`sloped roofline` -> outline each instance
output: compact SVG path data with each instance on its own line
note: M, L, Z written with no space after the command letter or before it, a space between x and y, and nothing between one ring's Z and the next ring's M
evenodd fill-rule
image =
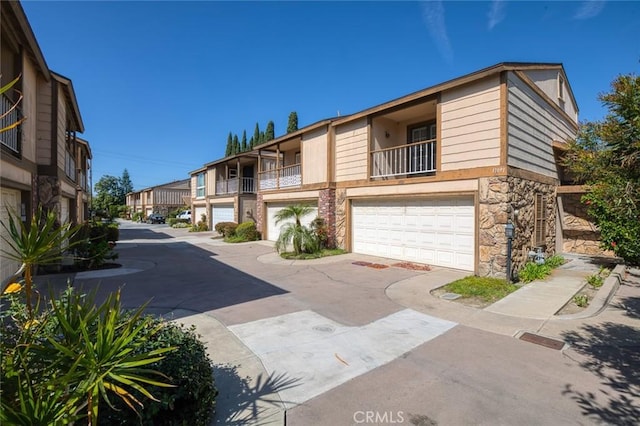
M50 71L53 78L57 81L63 85L65 93L72 107L73 113L75 120L76 127L74 130L83 133L84 131L84 126L78 105L77 99L73 87L72 81L68 78L60 74L53 71Z
M288 133L279 137L254 147L252 151L257 151L294 138L298 137L307 132L317 129L321 127L332 123L337 118L331 118L327 119L324 119L309 125L290 133Z
M42 52L21 4L19 1L2 1L2 5L10 8L17 21L18 26L22 32L21 36L22 40L28 48L29 52L40 70L46 81L50 81L50 72Z
M574 95L567 78L562 63L541 63L519 62L503 62L438 84L409 94L366 109L343 118L338 119L333 122L333 126L339 125L396 107L400 105L434 95L444 90L459 86L485 78L505 71L528 70L535 70L556 69L562 72L566 85L570 93L572 101L577 110L577 106Z
M88 154L88 158L92 159L92 154L90 145L88 141L84 139L77 137L76 138L77 142L78 142L85 146Z

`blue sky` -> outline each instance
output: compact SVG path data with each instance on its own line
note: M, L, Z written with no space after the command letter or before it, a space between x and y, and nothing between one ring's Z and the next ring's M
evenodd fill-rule
M285 132L289 113L296 110L301 127L338 114L346 115L503 61L562 62L578 103L581 120L601 119L605 112L597 98L617 75L640 71L640 2L575 1L571 2L461 2L457 1L397 2L224 2L24 1L23 6L50 69L72 79L86 130L82 136L90 142L94 154L93 183L104 175L120 176L126 167L136 189L189 177L188 172L223 157L228 132L252 135L256 121L263 131L268 121L273 119L277 136Z

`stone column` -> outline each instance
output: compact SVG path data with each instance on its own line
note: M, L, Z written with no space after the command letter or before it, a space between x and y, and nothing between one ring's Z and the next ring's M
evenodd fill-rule
M328 247L335 247L336 241L335 235L336 233L336 206L335 202L336 198L336 190L332 188L330 188L319 191L318 208L318 216L323 219L327 228L328 237L327 244Z

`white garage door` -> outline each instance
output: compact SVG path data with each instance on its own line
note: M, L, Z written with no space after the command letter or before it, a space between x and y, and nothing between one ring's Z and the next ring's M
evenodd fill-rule
M291 203L279 203L275 204L267 204L267 239L270 241L276 241L280 233L280 228L287 223L294 223L294 219L283 221L277 224L276 223L275 215L283 208L293 204ZM301 221L302 225L307 226L318 216L318 211L317 207L312 207L312 212L303 217Z
M353 252L472 271L474 270L475 223L474 216L475 209L472 198L448 198L444 199L414 199L386 201L352 201Z
M15 190L3 188L1 189L0 204L0 219L5 226L9 226L7 209L13 214L14 220L20 220L20 192ZM2 265L0 277L2 281L9 277L19 269L20 265L18 262L3 258L0 262ZM5 238L9 238L8 232L0 225L0 234L3 238L0 238L0 248L9 252L9 248L4 239Z
M216 205L212 206L212 221L214 228L217 223L222 222L235 222L234 217L234 209L233 204L223 204L221 205Z
M196 224L202 220L202 217L203 213L206 217L207 212L206 207L196 207L194 211L192 212L191 223Z

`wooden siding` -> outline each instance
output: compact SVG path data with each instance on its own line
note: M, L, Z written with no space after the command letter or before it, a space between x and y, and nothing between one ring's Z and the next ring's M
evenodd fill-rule
M442 93L441 102L441 133L440 137L441 145L441 171L500 165L500 86L499 75L466 86L449 90Z
M508 87L508 165L535 172L558 179L552 144L553 140L562 141L574 137L575 133L568 122L517 76L509 71L507 81Z
M336 182L358 179L368 179L367 161L368 149L368 128L366 119L362 119L336 127L335 146L335 166Z
M180 206L184 205L183 198L189 196L189 190L165 189L162 188L158 189L153 189L153 196L152 200L154 205L171 205Z
M20 106L24 114L27 118L22 124L22 143L21 150L23 158L35 162L36 158L36 148L37 120L28 118L30 117L36 117L37 111L37 91L38 77L37 72L30 60L25 57L23 67L23 72L22 91L24 97Z
M51 85L43 80L39 80L37 89L38 93L37 114L36 113L37 127L36 158L37 164L44 165L49 165L52 163L51 154L52 153L51 146L52 107Z
M65 97L60 84L57 84L58 89L58 106L57 129L57 165L59 169L61 169L64 175L65 165L66 141L67 105L65 101Z
M327 146L328 140L326 126L303 135L303 139L301 143L302 171L303 184L323 183L327 181L327 168L323 166L327 163Z
M577 122L578 118L578 114L574 102L568 89L566 80L565 78L564 97L564 105L561 105L558 99L558 77L562 74L560 70L528 70L523 72L552 100L559 106L563 107L564 111Z

